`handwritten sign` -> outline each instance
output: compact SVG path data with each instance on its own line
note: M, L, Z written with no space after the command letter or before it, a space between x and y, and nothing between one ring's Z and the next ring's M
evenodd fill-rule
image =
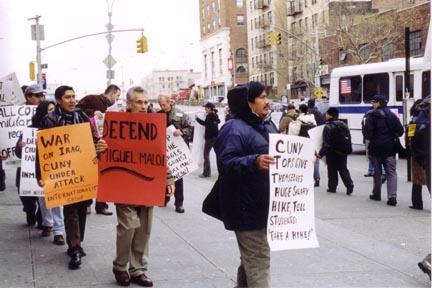
M34 114L36 110L36 105L24 105L22 106L0 106L0 135L3 135L0 138L0 144L1 154L8 157L8 161L12 161L17 160L15 153L15 148L17 141L21 135L23 128L31 125L31 119Z
M97 164L94 160L96 155L90 123L84 123L59 127L37 131L37 142L39 162L40 166L42 179L45 184L44 188L46 205L50 208L61 206L95 198L97 193L98 179L98 175Z
M310 137L310 138L313 142L314 147L317 152L319 152L322 146L323 142L323 130L325 126L326 125L321 125L310 129L307 131Z
M15 105L19 105L25 103L25 98L21 88L18 81L15 73L10 73L12 74L9 74L4 77L0 78L0 106L9 105L7 104L11 103Z
M36 175L35 169L36 161L36 143L37 139L36 136L37 128L31 128L27 127L23 129L23 134L22 141L25 142L25 146L22 149L21 170L19 175L20 179L19 196L43 196L44 194L43 189L38 185Z
M168 167L176 181L198 169L198 165L193 159L190 151L186 143L182 137L177 137L173 136L173 132L177 129L172 125L167 128L167 145L166 150Z
M99 181L98 200L102 201L133 205L160 206L164 205L166 184L166 120L165 115L122 112L106 112L103 137L109 148L100 155L99 170Z
M308 138L281 134L270 134L269 143L269 154L274 156L276 160L275 164L270 166L270 197L267 238L272 251L282 250L319 247L316 235L314 214L313 161L315 150L311 140Z

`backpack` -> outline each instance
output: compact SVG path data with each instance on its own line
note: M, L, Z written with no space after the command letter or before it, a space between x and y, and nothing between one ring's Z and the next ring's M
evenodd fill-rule
M413 117L408 126L407 137L407 142L410 155L423 167L427 166L426 160L430 157L429 153L430 145L430 106L425 105L421 105L421 102L416 109Z
M348 127L345 123L341 121L334 122L335 126L336 125L337 132L336 137L334 137L332 145L335 151L339 153L347 155L352 153L352 144L350 131Z

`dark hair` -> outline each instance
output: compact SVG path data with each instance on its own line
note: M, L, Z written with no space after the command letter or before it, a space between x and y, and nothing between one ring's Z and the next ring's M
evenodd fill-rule
M262 83L258 82L251 81L248 83L248 93L247 98L248 102L253 103L254 103L255 99L256 98L260 96L266 88Z
M55 106L57 104L53 101L43 101L37 106L36 111L31 120L32 122L32 126L35 127L39 127L40 122L44 116L48 113L48 107L51 103L52 104Z
M301 104L299 107L300 112L303 113L307 113L308 109L308 106L305 104Z
M71 90L73 91L75 90L71 87L66 85L61 85L63 86L59 86L55 91L55 99L61 100L62 96L64 95L67 90Z
M291 104L289 104L287 108L289 110L295 110L295 105Z
M108 86L105 91L104 94L109 94L111 92L118 92L116 91L121 90L117 85L113 84L112 84Z
M307 104L308 108L314 108L315 106L315 99L311 99L309 100L308 100Z
M413 103L412 108L411 106L409 113L410 111L410 116L413 116L416 111L417 106L424 100L422 99L418 99Z
M338 109L334 107L330 107L327 111L326 113L331 116L335 119L338 119L339 115L339 111Z
M228 105L232 115L244 115L252 113L247 102L254 103L255 98L259 97L266 88L264 85L258 82L251 81L249 82L240 84L236 86L228 92L227 96L228 100Z

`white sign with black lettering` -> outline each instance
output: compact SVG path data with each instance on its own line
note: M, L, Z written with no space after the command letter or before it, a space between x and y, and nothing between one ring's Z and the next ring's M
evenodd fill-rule
M22 149L21 167L19 192L20 196L43 196L44 194L43 189L37 183L36 173L35 169L36 161L36 138L37 128L31 128L27 127L23 129L23 134L22 141L26 144Z
M308 138L282 134L270 134L269 149L269 154L275 157L276 163L270 166L270 193L269 214L267 228L267 236L271 251L294 249L309 248L319 247L316 234L314 210L314 188L313 173L315 149L313 142Z

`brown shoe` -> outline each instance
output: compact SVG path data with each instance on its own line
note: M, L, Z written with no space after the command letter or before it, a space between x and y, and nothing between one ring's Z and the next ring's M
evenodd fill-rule
M54 236L54 238L53 243L57 245L65 245L65 241L63 235L58 235Z
M115 276L116 281L122 286L129 286L131 281L129 275L127 271L120 271L113 268L113 272Z
M140 274L142 275L135 277L131 279L131 283L132 282L141 286L148 287L152 287L153 285L153 281L144 274Z
M98 211L96 211L96 214L100 214L104 215L109 216L113 214L109 209L105 208L105 209Z
M46 227L44 226L42 230L41 237L47 237L51 236L52 227Z

